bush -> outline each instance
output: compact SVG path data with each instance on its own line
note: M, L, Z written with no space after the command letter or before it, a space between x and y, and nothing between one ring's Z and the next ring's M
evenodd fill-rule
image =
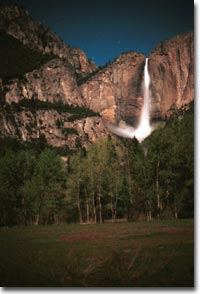
M73 134L78 135L78 133L76 129L74 128L64 128L62 129L63 133L68 134L66 135Z

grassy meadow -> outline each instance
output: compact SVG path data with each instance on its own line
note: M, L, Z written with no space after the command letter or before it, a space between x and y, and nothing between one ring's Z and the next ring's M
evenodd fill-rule
M118 223L110 223L85 225L73 224L63 225L15 227L10 228L6 227L0 229L0 286L5 287L194 287L194 222L190 219L186 220Z

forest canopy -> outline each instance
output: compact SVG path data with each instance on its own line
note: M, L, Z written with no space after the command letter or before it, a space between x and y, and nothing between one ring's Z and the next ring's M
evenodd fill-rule
M176 113L168 120L164 128L155 130L141 145L136 139L112 138L102 139L86 150L80 147L77 152L67 157L67 164L63 162L59 154L42 141L26 144L6 138L1 140L0 149L0 226L16 225L49 224L65 222L97 222L101 223L107 220L114 221L119 218L124 218L128 220L144 220L194 217L194 117L193 104L189 110Z

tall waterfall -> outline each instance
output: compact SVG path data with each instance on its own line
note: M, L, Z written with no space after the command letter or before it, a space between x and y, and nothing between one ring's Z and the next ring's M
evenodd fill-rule
M148 70L148 58L146 58L144 72L144 101L142 109L141 114L139 125L137 129L135 131L134 135L140 142L148 136L149 136L152 130L151 126L150 125L150 93L149 89L150 83L150 76Z
M114 133L120 136L131 138L132 138L136 137L139 142L142 142L145 138L151 134L152 130L151 126L150 125L150 93L149 89L150 83L150 76L148 70L148 58L146 58L144 72L144 95L143 104L141 112L141 115L138 127L136 129L128 125L124 122L121 124L117 126L113 124L109 123L106 124L109 129Z

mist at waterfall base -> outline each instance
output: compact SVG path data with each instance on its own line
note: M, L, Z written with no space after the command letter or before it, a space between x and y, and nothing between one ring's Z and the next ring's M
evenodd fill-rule
M150 76L148 70L148 58L146 58L144 70L144 96L143 103L140 120L139 124L137 128L131 127L133 126L128 125L124 122L122 122L118 125L112 124L113 123L108 123L106 124L109 129L114 133L119 136L130 138L137 138L137 140L141 143L144 139L150 135L154 128L154 127L150 125L150 92L149 88L150 84Z

